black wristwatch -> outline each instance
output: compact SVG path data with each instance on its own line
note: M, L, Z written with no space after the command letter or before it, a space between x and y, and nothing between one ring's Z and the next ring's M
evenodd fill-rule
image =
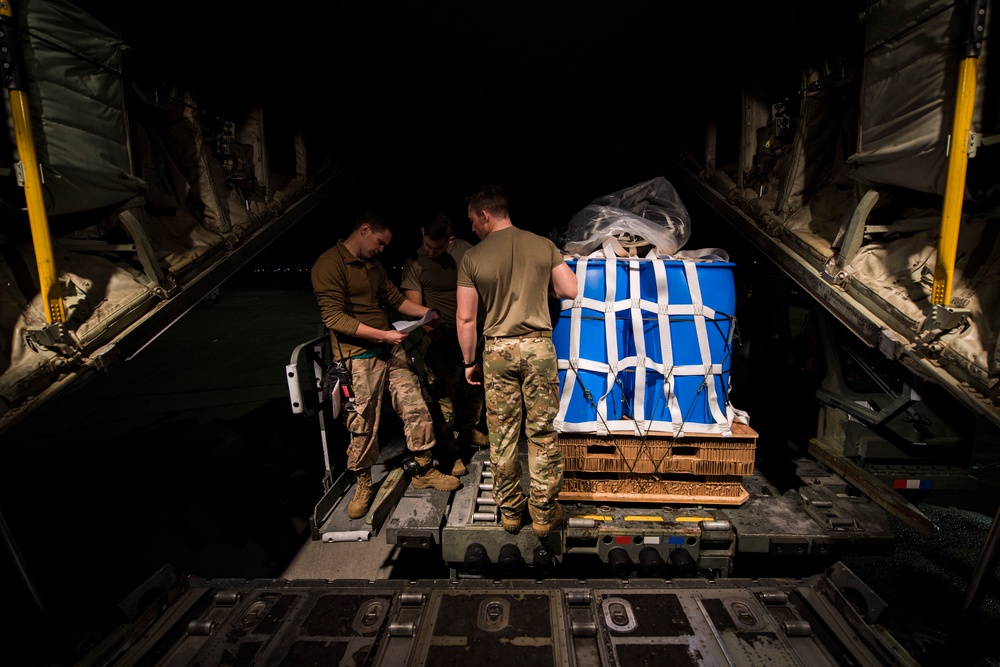
M466 364L463 360L463 364L465 368L471 368L477 365L477 361L474 360L474 361L467 363Z

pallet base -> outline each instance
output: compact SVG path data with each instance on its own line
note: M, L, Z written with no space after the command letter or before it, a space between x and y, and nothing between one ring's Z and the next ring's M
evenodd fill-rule
M741 494L736 497L702 496L646 493L611 493L568 491L560 492L557 499L561 501L594 502L616 502L641 503L697 505L723 505L740 506L750 498L748 492L741 488Z
M590 502L627 502L631 503L741 505L749 498L748 492L742 487L742 476L646 475L608 475L566 470L564 474L563 487L558 496L559 500Z

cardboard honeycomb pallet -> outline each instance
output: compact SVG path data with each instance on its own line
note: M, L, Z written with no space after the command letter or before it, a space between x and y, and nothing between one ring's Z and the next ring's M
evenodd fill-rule
M564 485L558 499L577 501L722 504L739 505L749 498L741 484L742 476L752 474L755 461L757 433L744 424L735 423L732 429L733 435L688 434L682 438L674 438L668 434L649 434L642 438L624 434L572 436L561 434L559 442L563 455Z
M742 476L691 476L683 480L675 476L665 479L661 475L610 474L593 477L594 473L576 472L564 472L564 487L557 497L561 501L649 503L668 504L742 505L750 496L742 486Z
M565 470L601 473L683 473L695 475L752 475L755 459L757 433L744 424L734 424L732 437L692 434L679 439L664 435L651 435L641 438L619 435L600 436L594 435L580 436L560 435L559 442Z

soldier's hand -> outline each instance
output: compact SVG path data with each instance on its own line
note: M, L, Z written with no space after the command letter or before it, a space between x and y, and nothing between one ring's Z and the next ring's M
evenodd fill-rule
M408 335L399 331L392 329L394 330L387 330L383 332L383 342L387 343L391 345L396 345L401 343L406 339Z
M476 365L465 369L465 376L468 384L473 385L482 385L482 372L478 363Z

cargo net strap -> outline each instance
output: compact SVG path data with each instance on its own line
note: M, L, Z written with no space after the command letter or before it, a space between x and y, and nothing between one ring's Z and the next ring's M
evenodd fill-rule
M560 398L560 408L554 423L559 431L572 430L590 431L607 434L610 428L619 429L625 427L621 420L608 421L607 398L618 381L618 360L621 354L615 333L615 314L616 274L614 261L605 262L605 298L603 302L584 297L588 258L584 257L578 261L576 274L577 280L577 297L574 301L564 300L561 305L562 310L570 309L570 338L568 359L558 359L560 370L567 370ZM595 408L597 418L594 422L567 424L565 420L574 388L579 380L579 370L605 373L604 393L597 398ZM580 351L582 308L604 313L604 328L608 362L581 358ZM588 400L594 400L585 389Z
M612 249L605 244L605 298L603 302L583 296L589 257L579 258L577 266L578 297L574 300L563 300L561 310L570 310L570 346L568 359L559 359L559 368L566 371L555 425L560 432L589 432L605 435L612 431L630 431L642 436L651 431L660 431L683 437L687 411L679 404L673 385L677 376L700 376L703 380L698 392L706 391L713 424L698 424L698 431L732 436L731 425L735 419L743 421L727 400L722 401L725 407L721 407L714 377L723 373L722 363L712 363L707 322L719 317L728 318L732 316L717 313L703 302L695 260L682 260L691 298L691 304L670 304L665 264L652 250L644 260L636 257L629 258L630 295L639 295L639 262L653 262L657 291L657 303L636 297L616 302L616 258ZM657 371L663 378L662 399L666 401L672 421L646 419L645 391L636 391L630 410L632 419L608 420L607 399L616 385L621 387L620 372L634 368L636 387L645 387L647 370ZM564 422L580 369L606 374L604 393L596 399L596 420L591 422ZM583 308L604 313L607 363L580 357L580 334ZM694 324L701 364L674 365L670 325L670 316L691 318ZM629 309L636 355L623 357L615 333L616 312ZM643 321L653 317L657 320L662 362L647 357ZM731 350L734 327L729 327L725 350Z

